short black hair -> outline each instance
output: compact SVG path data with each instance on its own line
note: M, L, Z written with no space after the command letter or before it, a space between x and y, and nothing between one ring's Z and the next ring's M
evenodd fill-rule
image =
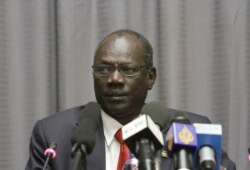
M147 67L148 66L153 67L153 49L147 38L141 34L135 31L128 29L122 29L115 31L111 33L104 37L102 41L100 41L96 50L95 55L96 56L98 50L102 44L105 40L106 39L113 35L122 36L126 34L132 35L136 37L142 44L142 46L144 50L145 59Z

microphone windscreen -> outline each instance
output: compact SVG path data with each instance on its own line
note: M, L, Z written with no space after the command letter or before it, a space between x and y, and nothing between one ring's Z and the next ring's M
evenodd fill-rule
M93 102L89 102L84 108L81 114L80 120L78 126L76 127L72 137L71 140L72 145L74 145L76 143L80 145L83 144L86 146L87 153L91 153L95 144L95 139L97 126L99 125L100 119L100 115L101 111L100 107L97 103Z
M144 105L142 109L142 114L145 114L150 116L155 123L159 125L161 130L169 123L171 119L171 114L170 116L168 108L165 105L164 103L157 101L153 101L155 102L150 102Z
M95 102L90 102L86 104L80 116L80 121L81 119L90 118L94 120L99 122L100 118L101 109L99 105L100 104L98 104Z
M179 116L175 117L173 120L172 118L172 122L186 124L191 124L190 120L184 116Z

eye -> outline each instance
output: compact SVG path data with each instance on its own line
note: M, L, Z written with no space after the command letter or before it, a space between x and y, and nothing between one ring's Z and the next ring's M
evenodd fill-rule
M105 75L110 74L112 72L113 68L112 66L108 65L98 65L100 66L96 66L95 69L94 68L96 74Z
M138 70L138 66L134 65L121 65L120 67L120 71L125 75L131 76L132 75L137 74Z

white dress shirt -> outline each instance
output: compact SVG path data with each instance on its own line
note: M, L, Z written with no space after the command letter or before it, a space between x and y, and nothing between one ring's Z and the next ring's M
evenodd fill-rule
M122 124L121 124L113 118L107 114L102 111L101 113L101 117L102 119L104 132L105 142L105 147L106 165L106 170L116 170L118 162L120 150L120 145L118 141L116 140L114 136L118 129L122 127Z

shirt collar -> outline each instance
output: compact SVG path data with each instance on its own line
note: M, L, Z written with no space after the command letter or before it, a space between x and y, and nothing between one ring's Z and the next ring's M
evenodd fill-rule
M115 134L116 133L118 129L122 127L122 124L120 123L116 120L110 116L102 110L101 112L101 116L103 124L104 134L107 145L110 146L111 143L114 138Z

